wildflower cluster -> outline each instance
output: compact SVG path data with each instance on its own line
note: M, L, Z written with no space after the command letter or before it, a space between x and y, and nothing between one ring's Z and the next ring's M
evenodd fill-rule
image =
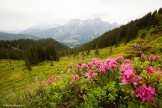
M151 63L147 66L140 70L135 68L133 63L131 62L135 62L129 59L125 59L121 56L120 56L116 58L109 58L107 59L103 62L95 58L91 61L86 64L87 63L80 64L76 64L75 67L76 74L75 74L73 79L76 80L77 80L82 77L86 77L92 80L99 80L100 77L97 76L101 76L107 74L105 73L114 74L114 72L118 73L113 77L119 77L120 81L123 83L123 87L125 85L131 84L130 85L134 91L135 95L134 98L139 99L144 102L147 101L153 101L156 95L156 87L148 83L148 82L152 76L150 76L154 73L158 73L157 76L157 78L161 78L161 75L162 71L155 68ZM141 61L139 61L141 64L142 66L145 61L149 61L151 62L161 58L159 57L161 56L150 54L150 56L148 58L145 54L141 54ZM152 83L156 82L153 79ZM145 77L149 75L151 75L147 78ZM119 72L117 71L118 69L119 71ZM80 74L81 73L83 74Z
M150 86L147 86L144 82L141 87L139 88L141 89L135 90L137 99L138 97L142 99L142 101L147 101L145 100L149 101L154 99L155 95L155 88L154 88Z
M138 85L138 81L137 83L138 80L138 76L136 75L135 75L133 67L131 63L130 64L130 60L129 63L127 59L126 61L126 64L121 65L120 69L123 73L122 77L122 81L124 84L130 82L134 84L134 85Z
M161 58L160 56L151 54L148 56L144 54L141 54L141 57L137 57L130 59L125 59L121 56L114 58L108 58L104 61L99 60L95 58L91 61L87 63L81 63L75 64L75 66L74 67L70 66L67 70L67 74L68 76L67 80L62 82L70 81L65 85L67 85L64 89L60 89L61 91L58 96L62 96L59 105L62 105L65 101L71 105L71 101L69 100L75 100L75 102L79 105L84 105L79 107L88 107L87 105L94 106L92 107L97 107L107 105L117 105L118 107L121 105L125 105L132 106L128 104L134 102L132 103L137 104L137 103L146 107L150 107L150 105L156 107L160 107L159 102L161 101L162 93L162 73ZM52 83L53 79L52 78L48 78L48 84L52 87ZM54 88L56 88L56 92L58 93L58 89L57 87L53 87ZM52 93L54 92L49 92ZM91 104L94 103L96 104Z
M99 74L103 74L108 71L110 71L116 68L117 68L118 64L120 64L120 61L124 58L120 56L121 57L113 58L109 58L104 61L106 62L103 62L99 60L95 59L97 58L92 59L92 61L91 61L86 64L87 63L80 64L76 64L75 67L75 71L87 72L89 73L86 73L83 75L93 80L95 79L95 75L96 76ZM69 72L69 69L68 70ZM75 75L74 76L75 78Z

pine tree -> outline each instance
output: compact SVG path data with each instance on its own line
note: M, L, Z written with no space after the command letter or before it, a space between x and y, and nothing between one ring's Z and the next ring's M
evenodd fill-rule
M31 63L30 64L29 60L26 59L25 62L25 68L29 70L32 70Z
M158 14L162 14L162 8L161 7L158 11Z
M99 54L98 45L96 45L95 54L97 57Z
M90 49L88 47L86 53L88 56L90 53Z
M112 47L111 45L109 53L112 53Z
M84 61L84 51L82 51L82 56Z

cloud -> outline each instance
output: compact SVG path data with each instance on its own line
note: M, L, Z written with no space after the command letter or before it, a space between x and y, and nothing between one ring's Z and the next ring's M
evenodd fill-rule
M33 25L50 23L63 24L68 22L69 20L74 19L89 19L97 17L99 17L105 21L112 22L116 22L122 24L126 23L132 19L135 19L141 17L145 14L156 9L160 8L161 4L162 4L162 0L0 0L0 29L19 29L26 28Z

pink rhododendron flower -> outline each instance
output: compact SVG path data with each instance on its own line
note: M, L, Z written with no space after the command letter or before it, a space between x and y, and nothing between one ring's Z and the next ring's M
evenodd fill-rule
M100 74L102 74L106 72L104 64L103 66L102 64L99 68Z
M102 61L98 60L95 58L92 60L92 63L98 67L102 65Z
M88 65L90 68L94 65L93 64L92 62L89 62Z
M162 74L162 70L156 70L156 72L160 73L161 74Z
M73 79L76 80L80 79L78 78L80 77L76 74L77 75L74 75Z
M137 83L138 79L138 76L134 74L131 76L131 81L134 85L138 85L138 81Z
M72 68L68 68L68 70L66 71L71 72L72 70Z
M116 58L116 62L119 62L123 60L123 58L124 57L120 56Z
M144 85L143 83L139 90L135 90L136 96L137 98L141 98L143 102L147 100L148 101L153 100L155 96L155 88L154 88L150 86L147 86L144 82Z
M162 74L162 71L160 70L156 70L157 74L158 72L157 78L160 78Z
M51 84L52 82L52 78L48 78L48 83Z
M120 70L120 71L124 72L128 70L133 70L133 66L129 63L127 64L121 65Z
M156 55L153 57L156 59L160 58L160 56Z
M75 70L77 70L78 71L80 67L80 65L78 64L75 65Z
M82 70L83 69L87 69L88 67L88 65L84 63L81 65Z
M154 55L152 54L150 54L150 58L151 60L154 59Z
M124 62L128 64L132 63L131 62L129 59L125 59Z
M106 61L104 63L105 68L108 70L113 70L111 69L116 68L118 63L117 64L116 59L112 58L110 58L106 59Z
M150 54L150 59L152 60L153 59L157 59L161 57L157 55Z
M154 66L150 66L147 70L147 73L150 74L155 72L154 68L152 67Z
M137 83L138 79L138 76L133 73L134 69L133 71L133 66L129 63L122 65L120 68L121 71L124 72L122 78L122 82L124 83L128 83L129 82L135 84L133 85L138 85L138 81Z
M141 58L145 58L146 57L145 54L142 53L141 56Z
M94 59L93 57L92 62L94 65L96 61L99 61L95 58Z
M129 79L132 74L132 72L125 72L125 74L123 74L122 79L122 81L124 84L130 82L130 79Z
M89 70L88 74L86 76L91 79L93 80L94 79L96 75L93 70Z
M125 71L122 77L122 82L125 83L130 83L128 82L135 84L133 85L138 85L138 81L137 83L138 79L138 76L133 73L133 70L128 69L130 70Z

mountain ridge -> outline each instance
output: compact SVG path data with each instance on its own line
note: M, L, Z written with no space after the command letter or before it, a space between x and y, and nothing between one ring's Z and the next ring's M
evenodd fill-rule
M33 39L36 40L41 38L31 35L27 34L18 34L10 33L0 32L0 40L11 40L24 39Z
M115 23L111 24L112 23L102 21L100 18L97 18L93 19L83 20L75 19L71 20L67 23L63 25L59 25L56 27L41 31L35 32L25 32L26 33L24 34L28 34L40 37L41 38L52 38L58 40L56 41L62 42L68 45L69 46L77 46L85 43L99 36L105 32L114 28L118 26L119 25ZM21 33L25 33L23 32L21 32Z

